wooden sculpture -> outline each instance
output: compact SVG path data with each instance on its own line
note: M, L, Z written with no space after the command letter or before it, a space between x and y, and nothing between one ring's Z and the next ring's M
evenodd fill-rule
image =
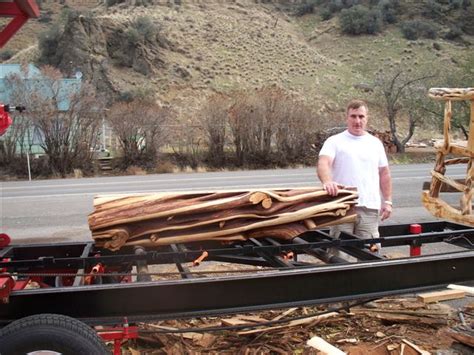
M113 250L117 250L124 246L142 245L148 247L155 247L177 243L210 240L231 241L262 237L269 237L291 239L307 230L355 220L355 215L351 207L356 204L357 192L353 189L342 189L336 197L329 196L322 188L301 188L270 190L198 192L177 193L173 192L142 195L133 195L98 197L94 200L94 211L89 216L88 222L96 245Z
M429 190L424 190L422 194L422 201L424 205L434 216L474 226L474 216L472 211L474 176L474 88L455 89L449 88L434 88L429 90L429 96L434 99L445 101L444 118L444 136L442 140L435 143L435 147L437 151L434 170L431 172L432 178ZM459 101L466 100L470 102L470 123L468 139L463 141L452 141L450 133L453 101ZM446 171L446 166L456 164L467 164L466 179L455 180L445 175ZM456 191L461 193L460 203L458 207L451 206L440 198L440 192L448 192L451 191Z

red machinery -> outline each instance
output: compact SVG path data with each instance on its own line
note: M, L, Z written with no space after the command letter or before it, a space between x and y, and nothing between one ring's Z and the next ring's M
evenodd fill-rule
M14 34L26 23L29 18L35 18L39 17L40 12L35 0L14 0L8 1L2 0L0 3L0 17L12 17L11 21L6 25L0 33L0 47L3 47Z
M39 9L35 1L36 0L16 0L6 1L4 0L0 2L0 16L12 18L0 33L0 48L4 46L13 35L26 23L29 18L37 18L39 15ZM11 108L7 105L0 105L0 136L4 134L13 121L8 114Z

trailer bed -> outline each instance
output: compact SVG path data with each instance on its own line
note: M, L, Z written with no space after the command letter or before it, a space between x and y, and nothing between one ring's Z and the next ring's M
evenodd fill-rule
M304 233L290 242L282 243L272 238L256 239L224 245L214 241L172 245L153 250L125 248L116 253L96 248L93 242L25 245L9 245L0 250L0 266L4 271L0 276L0 296L5 302L0 304L0 324L4 325L22 317L42 313L63 314L91 324L113 324L122 321L125 316L130 321L161 320L223 314L328 303L378 297L434 289L453 283L460 283L474 280L474 229L468 226L442 221L419 224L423 233L412 234L412 224L380 226L380 239L367 241L344 232L338 240L330 237L327 230L316 230ZM379 242L384 251L396 247L406 250L406 256L391 259L369 251L370 243ZM453 251L411 257L408 252L434 244L449 245ZM354 258L351 262L333 256L327 251L336 249ZM208 267L219 262L219 268ZM26 288L33 283L36 287Z

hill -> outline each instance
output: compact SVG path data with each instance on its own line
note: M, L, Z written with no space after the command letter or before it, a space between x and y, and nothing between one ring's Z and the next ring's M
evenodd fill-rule
M340 9L328 16L323 13L333 4L341 3L348 8L347 1L254 1L248 0L226 1L108 1L97 6L83 3L79 13L72 10L79 5L70 2L65 15L64 6L54 2L42 1L42 19L28 23L4 50L18 52L9 61L37 61L57 66L68 76L79 70L103 92L114 98L142 91L154 96L159 102L171 104L185 116L192 119L193 113L210 93L253 88L276 84L302 95L318 112L331 115L340 111L347 99L357 96L371 99L371 88L377 75L398 67L412 73L437 73L448 74L455 71L472 56L473 33L460 30L454 41L440 37L406 40L400 30L400 23L405 20L421 19L434 25L440 35L448 32L466 11L473 12L474 6L459 8L426 17L424 2L398 1L398 19L396 23L385 23L377 34L347 35L341 30ZM36 34L49 29L49 52L38 52ZM433 81L433 86L446 86L446 76ZM384 119L375 123L382 129L386 127ZM56 22L62 24L55 29L51 25ZM378 2L360 1L366 5Z

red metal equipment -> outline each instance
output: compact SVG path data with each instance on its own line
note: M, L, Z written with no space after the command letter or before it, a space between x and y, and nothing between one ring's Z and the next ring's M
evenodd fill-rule
M9 245L11 241L11 239L8 235L4 233L0 233L0 248L3 248Z
M414 257L415 256L420 256L421 254L421 243L419 240L415 239L411 242L410 247L410 256ZM422 232L422 226L419 224L411 224L409 228L409 232L412 234L421 234Z
M0 17L12 17L11 21L6 25L0 33L0 48L4 46L13 35L26 23L29 18L35 18L39 17L40 12L35 0L14 0L10 1L4 1L0 2Z
M96 329L97 333L105 342L112 341L114 342L114 350L113 354L118 355L122 354L121 350L121 346L123 342L131 339L138 339L138 327L129 325L126 317L122 326L103 328Z
M0 17L8 17L12 18L8 24L0 31L0 48L4 46L15 33L26 23L29 18L39 18L40 12L35 0L2 0L0 3ZM9 105L0 105L0 136L4 134L8 128L12 124L12 120L8 114L9 110Z

